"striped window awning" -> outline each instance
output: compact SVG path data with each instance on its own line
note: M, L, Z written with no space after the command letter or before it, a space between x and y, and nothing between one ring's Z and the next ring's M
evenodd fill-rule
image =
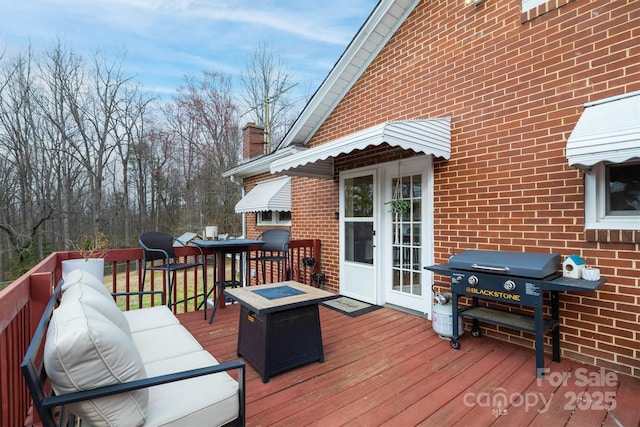
M569 165L583 169L587 169L600 162L615 163L622 163L636 158L640 160L640 91L585 104L583 112L567 141L566 154Z
M235 209L235 213L272 211L291 211L291 178L286 176L259 183L236 204Z

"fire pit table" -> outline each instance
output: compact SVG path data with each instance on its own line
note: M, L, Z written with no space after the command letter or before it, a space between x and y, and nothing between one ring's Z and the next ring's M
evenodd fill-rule
M270 284L232 289L225 291L228 296L241 304L237 351L239 356L244 357L260 374L264 383L273 375L313 361L324 362L324 357L318 304L323 301L335 298L335 294L293 281L286 281Z
M535 334L536 368L536 376L540 378L544 376L544 333L552 332L552 361L560 362L560 344L558 291L583 292L594 291L603 284L606 280L589 281L564 277L559 272L561 265L560 254L472 250L467 250L450 257L448 263L424 267L425 269L450 277L452 296L452 327L451 348L460 349L458 322L460 316L473 319L471 334L475 337L480 337L480 321L508 327ZM479 299L484 299L533 308L533 316L525 315L479 305ZM551 304L550 317L545 318L543 314L543 295L549 291ZM460 296L472 297L472 305L465 307L459 307L458 300Z

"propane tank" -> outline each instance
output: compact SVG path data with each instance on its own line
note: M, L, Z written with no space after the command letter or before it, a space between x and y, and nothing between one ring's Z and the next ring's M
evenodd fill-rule
M449 302L452 296L450 293L444 293L440 294L437 294L433 305L433 314L432 327L435 333L443 338L448 339L453 337L453 321L452 306ZM461 336L464 332L464 324L461 316L459 316L458 323L458 330L459 328L458 336Z

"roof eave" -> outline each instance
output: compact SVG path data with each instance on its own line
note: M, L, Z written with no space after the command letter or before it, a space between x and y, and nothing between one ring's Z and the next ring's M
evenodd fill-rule
M262 156L258 158L252 159L222 173L222 177L229 178L234 182L241 184L244 178L270 172L270 164L274 161L279 159L296 153L304 148L297 146L291 146L272 152L271 154Z
M282 143L283 147L298 143L306 144L375 58L400 26L417 5L420 0L381 0L361 28L300 115L289 130Z

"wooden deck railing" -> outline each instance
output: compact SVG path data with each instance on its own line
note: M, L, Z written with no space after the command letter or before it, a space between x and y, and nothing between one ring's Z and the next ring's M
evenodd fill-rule
M0 292L0 427L22 426L32 403L19 368L31 338L56 282L61 278L61 262L67 259L82 258L79 252L57 252L50 255L26 273ZM115 249L105 251L105 282L112 292L120 291L133 292L140 290L142 277L139 273L142 257L142 249ZM304 283L311 284L311 273L320 271L320 240L299 240L291 242L289 255L290 263L287 269L288 276ZM197 292L202 283L200 269L181 272L178 281L184 293ZM163 274L156 272L148 277L145 290L166 290L166 279ZM174 311L190 311L198 309L199 301L194 299L174 307ZM197 250L190 247L176 249L177 256L186 257L195 255ZM138 303L137 299L124 298L121 302L123 309L137 308ZM306 257L316 258L316 263L313 269L304 267L301 260ZM278 280L277 269L266 271L268 282ZM256 261L246 266L249 273L252 269L261 275L261 267ZM256 258L259 252L258 246L249 253L249 258ZM249 276L249 284L257 283ZM149 304L158 304L157 300ZM209 289L213 282L209 281ZM190 287L187 283L195 284Z
M57 254L52 254L10 285L0 293L0 426L22 426L31 402L21 373L19 367L36 325L50 295L56 267L59 263Z

